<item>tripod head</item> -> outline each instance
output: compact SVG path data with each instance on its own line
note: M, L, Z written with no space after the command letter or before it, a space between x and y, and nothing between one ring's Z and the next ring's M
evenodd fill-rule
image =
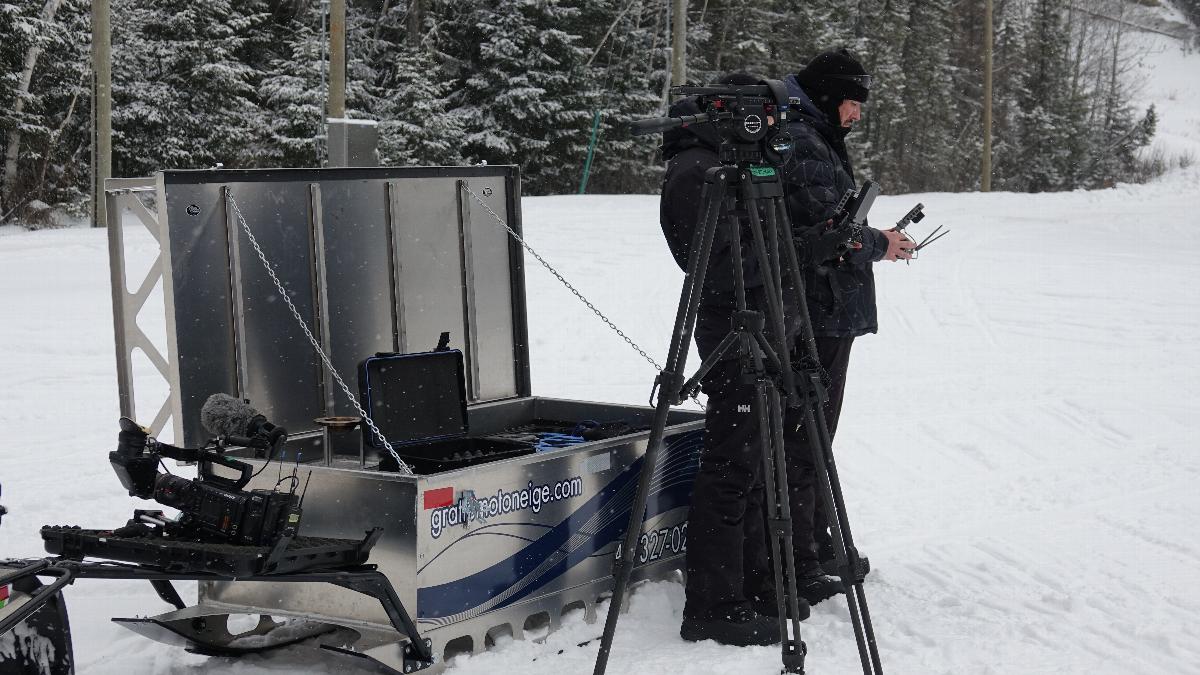
M718 153L721 164L732 165L765 163L777 166L783 163L783 155L792 148L792 139L787 130L790 101L783 83L778 80L763 80L761 84L749 85L720 84L700 86L677 86L670 89L672 95L695 97L700 113L692 115L643 119L631 123L630 130L633 135L646 135L701 124L712 124L721 140Z

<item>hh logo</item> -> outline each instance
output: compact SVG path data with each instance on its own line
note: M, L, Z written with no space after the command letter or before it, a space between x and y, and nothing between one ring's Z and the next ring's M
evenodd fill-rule
M750 404L739 404L737 407L737 413L747 413L751 412L751 408Z

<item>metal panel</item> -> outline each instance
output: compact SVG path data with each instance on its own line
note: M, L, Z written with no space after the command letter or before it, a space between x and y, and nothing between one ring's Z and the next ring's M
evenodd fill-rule
M222 187L221 191L222 205L225 206L226 248L229 284L230 310L229 320L233 331L233 338L237 356L234 362L236 393L239 397L244 397L247 386L245 370L243 364L247 363L246 344L238 337L246 334L244 291L241 275L241 261L242 251L239 237L234 235L242 228L236 211L226 206L230 195L228 187ZM249 252L253 259L255 253Z
M488 400L514 395L518 390L516 335L509 327L514 325L513 266L509 257L490 254L494 251L508 250L511 236L497 216L505 223L505 181L500 177L460 181L463 212L464 241L469 243L468 254L470 287L473 291L470 296L469 316L473 317L476 328L471 340L475 355L473 372L476 380L474 400Z
M418 179L397 182L394 192L397 204L395 241L399 283L403 293L403 313L404 333L401 346L402 352L418 352L433 349L442 331L451 331L451 345L462 349L468 361L473 358L467 342L467 326L462 297L463 269L459 230L459 211L455 181L439 179Z
M221 390L247 398L268 417L296 433L314 429L314 416L350 413L343 395L333 388L310 344L286 307L225 200L222 189L232 194L293 302L352 389L357 363L376 351L423 351L433 347L442 331L451 331L453 344L465 350L474 402L528 395L528 359L520 249L473 198L463 202L456 181L468 179L503 220L519 223L516 169L508 167L204 171L176 171L161 173L159 194L168 262L172 329L172 367L178 367L179 442L195 444L206 438L197 411L208 395Z
M323 279L327 308L324 330L328 333L331 359L335 368L355 393L357 367L361 361L377 352L394 351L396 334L394 290L387 215L387 195L383 181L327 181L320 186L321 202L321 235L324 271L317 279ZM334 403L329 415L351 415L356 414L342 392L334 390L333 383L328 383Z
M237 337L244 348L244 360L239 365L245 374L244 396L277 423L295 432L316 429L313 419L324 414L324 396L319 359L298 325L250 243L245 231L239 228L236 235L240 257L236 268L241 278L245 333ZM314 287L316 264L312 234L309 184L300 182L273 184L268 192L249 185L230 184L229 189L294 305L311 330L320 337ZM197 392L201 401L213 392Z
M174 312L168 312L168 338L174 340L171 362L178 372L176 397L178 409L176 443L194 445L208 437L199 423L199 409L206 397L215 392L237 393L236 349L232 322L230 269L225 208L220 186L216 184L188 186L184 189L163 191L160 176L160 219L163 223L164 253L169 259L169 273L164 290L166 300L174 304Z
M321 185L314 183L308 184L309 194L310 231L313 261L313 271L311 276L312 290L315 307L314 325L310 328L322 351L327 355L331 354L329 295L327 293L325 243L323 219ZM321 365L317 367L323 401L323 415L333 415L335 403L335 382ZM327 454L330 448L325 448Z
M473 238L470 201L464 191L467 182L459 179L456 183L459 205L459 221L458 226L460 253L462 264L462 299L466 328L465 338L466 352L470 357L467 361L467 368L465 376L468 400L478 400L480 389L479 382L480 360L478 356L479 330L475 293L475 264L473 252Z
M513 347L515 362L516 388L519 397L528 397L532 395L529 357L529 343L524 270L524 253L521 243L510 236L508 243L512 262L511 271L511 286L513 313L512 321L513 331ZM505 177L506 209L502 212L507 216L507 225L519 235L523 235L521 203L521 183L519 173L513 171Z

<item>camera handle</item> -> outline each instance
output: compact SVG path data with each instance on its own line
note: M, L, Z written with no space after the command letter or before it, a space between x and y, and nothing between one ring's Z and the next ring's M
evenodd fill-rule
M248 484L253 474L253 467L247 463L213 452L206 451L200 456L198 471L200 478L218 487L232 491L240 490ZM216 475L211 468L214 463L222 466L240 471L240 476L236 478L228 478Z
M185 462L198 462L198 475L206 481L210 481L218 487L234 491L239 490L246 486L253 476L253 466L211 450L211 445L205 448L183 448L160 442L154 442L153 452L163 457ZM213 463L240 471L240 476L236 478L227 478L216 475L212 470ZM255 445L251 441L247 446ZM286 431L282 437L286 439Z

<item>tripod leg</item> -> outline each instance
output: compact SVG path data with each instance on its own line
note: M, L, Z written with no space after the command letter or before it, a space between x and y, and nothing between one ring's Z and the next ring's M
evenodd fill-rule
M801 638L797 582L790 500L787 483L782 404L779 387L774 385L766 392L766 381L760 378L757 401L760 407L760 434L766 486L766 502L781 632L784 673L803 673L806 647ZM777 179L755 183L751 173L741 175L743 193L749 195L745 201L752 242L763 279L765 300L774 346L761 331L754 336L762 353L769 354L785 392L793 392L795 386L787 341L786 316L778 239L777 206L782 198L782 189ZM765 234L760 212L765 207L767 219Z
M774 574L781 639L783 673L803 673L807 647L802 639L800 627L801 615L798 597L796 568L794 559L792 527L783 448L783 420L781 398L777 388L761 377L756 384L756 408L758 412L760 450L763 462L765 501L772 565Z
M842 517L844 513L835 509L832 496L831 481L828 476L824 449L819 447L820 435L816 428L819 411L814 415L814 408L820 405L819 401L805 408L805 426L811 449L813 453L819 492L829 515L831 533L839 566L843 572L848 568L846 543L843 537L843 530L845 523ZM877 667L876 659L869 652L869 641L859 609L859 600L861 596L856 592L847 589L846 598L862 666L865 675L881 672ZM847 584L850 580L843 576L843 583Z
M862 581L857 579L858 556L849 522L835 461L831 448L831 441L824 415L816 414L810 409L809 416L816 418L814 428L824 450L817 473L827 513L831 514L831 532L843 582L848 587L847 600L852 619L856 625L856 638L860 619L863 636L859 646L865 672L882 673L882 667ZM866 654L862 653L864 641L874 670L868 672Z
M748 199L748 218L754 246L759 259L767 262L763 266L765 278L769 280L766 294L773 335L776 339L775 351L778 356L779 374L783 388L792 403L796 402L794 373L791 364L790 347L787 336L787 308L784 302L783 290L785 286L780 255L779 214L783 208L782 189L777 180L754 184L751 176L743 176L743 190L757 195ZM760 216L760 204L767 215L765 233ZM802 306L803 313L798 317L804 319L803 324L808 325L807 306ZM795 252L792 248L791 255L795 258ZM788 270L793 269L789 261Z
M715 234L717 221L721 214L726 187L724 174L717 174L711 170L706 174L706 180L701 192L702 208L702 221L695 230L689 250L689 259L676 317L676 329L669 347L669 355L682 353L685 358L692 336L696 315L703 290L703 284ZM668 361L666 369L676 373L672 363Z
M864 672L868 675L880 675L883 671L864 590L854 573L858 562L840 483L831 448L831 440L821 408L824 402L824 395L810 398L805 407L805 426L818 480L818 488L831 521L830 527L843 583L848 586L847 601ZM780 199L773 202L775 221L785 223L777 232L787 264L787 273L790 277L803 321L800 338L812 363L820 363L809 315L804 281L784 202ZM806 383L811 391L822 392L817 382Z
M728 190L729 168L721 166L708 170L702 194L704 221L693 236L685 282L679 303L666 368L659 376L661 387L635 496L620 550L622 554L614 563L614 587L593 675L603 675L606 670L621 606L637 557L637 543L641 532L650 485L661 449L668 415L673 401L677 400L683 380L682 372L685 365L717 224L724 210L724 201Z

